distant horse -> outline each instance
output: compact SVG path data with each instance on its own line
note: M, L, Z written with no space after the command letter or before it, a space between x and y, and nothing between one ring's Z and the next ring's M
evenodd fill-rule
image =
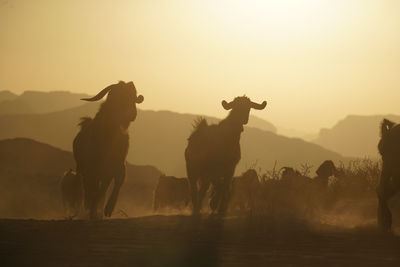
M238 177L234 177L232 183L232 195L230 203L230 210L240 209L238 210L252 209L255 203L254 202L259 189L260 189L260 183L257 172L253 169L249 169Z
M320 185L326 188L329 184L329 179L331 176L335 176L338 173L333 161L329 160L326 160L320 165L316 172L317 173L317 177L314 178L314 181Z
M190 202L190 197L188 179L186 178L178 178L171 176L160 175L158 183L154 192L154 199L153 206L154 212L167 208L177 209L179 210L187 207Z

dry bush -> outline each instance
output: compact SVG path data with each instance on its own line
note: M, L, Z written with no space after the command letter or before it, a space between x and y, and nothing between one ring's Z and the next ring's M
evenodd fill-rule
M340 165L337 169L339 174L336 186L338 188L337 193L344 197L358 197L362 196L366 197L371 196L375 197L375 191L379 181L382 165L381 161L376 161L366 158L364 159L352 160L346 165L342 163Z
M260 180L260 187L256 194L254 205L249 213L254 216L279 216L294 217L302 219L321 218L322 214L353 214L358 213L365 217L374 218L376 210L376 196L375 189L379 180L381 169L381 162L368 159L352 160L347 164L340 163L337 169L337 176L331 180L328 187L324 187L317 184L307 177L310 173L311 166L307 164L301 164L299 172L302 176L294 183L288 183L281 179L281 171L276 168L276 162L272 169L262 172L260 169L258 173Z

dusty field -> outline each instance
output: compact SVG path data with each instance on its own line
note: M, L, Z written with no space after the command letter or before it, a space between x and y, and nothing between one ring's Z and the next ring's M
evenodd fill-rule
M228 218L223 220L215 218L195 218L184 216L152 216L129 219L117 219L93 222L85 221L0 220L0 266L7 266L268 266L400 266L400 237L393 235L382 235L373 226L351 229L342 229L329 226L316 226L296 220L263 218L251 219Z

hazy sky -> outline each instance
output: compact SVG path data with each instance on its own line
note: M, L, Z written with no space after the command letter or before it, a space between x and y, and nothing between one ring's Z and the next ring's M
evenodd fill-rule
M267 100L269 104L266 110L252 113L266 119L278 126L312 132L322 127L329 127L348 114L373 114L400 113L400 0L245 0L241 1L205 0L126 1L52 0L0 0L0 90L19 92L26 90L66 90L93 94L118 80L133 80L139 92L146 97L141 107L147 109L165 109L183 112L222 116L226 113L219 104L222 99L230 100L235 96L245 94L255 101Z

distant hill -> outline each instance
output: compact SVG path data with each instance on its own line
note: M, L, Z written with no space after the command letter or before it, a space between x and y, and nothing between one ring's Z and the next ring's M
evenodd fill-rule
M378 115L368 116L350 115L336 124L336 125L329 129L321 129L318 137L313 141L317 144L346 156L359 157L363 157L367 156L374 157L378 157L378 153L377 146L379 139L380 124L384 117L397 123L400 123L400 116L392 115Z
M64 151L46 144L23 138L0 140L0 217L29 218L60 218L64 216L61 199L60 188L60 179L65 171L75 166L71 152ZM155 168L150 166L139 166L128 164L127 173L127 177L121 190L120 198L115 211L122 209L131 216L140 213L151 208L152 198L152 192L161 173Z
M9 91L0 91L0 115L25 114L29 115L32 114L40 114L60 111L84 105L84 102L79 99L89 96L86 94L80 94L63 91L44 92L36 91L26 91L20 95L17 95ZM258 128L276 133L277 131L276 127L266 120L251 115L249 126Z
M187 144L187 139L191 132L193 121L199 115L184 114L168 111L161 111L139 110L138 119L130 126L131 140L131 146L127 161L142 165L152 165L169 175L186 176L184 156L184 150ZM237 173L244 171L247 167L255 165L263 169L271 169L277 160L277 167L286 166L295 166L301 163L308 163L317 167L323 160L330 159L337 161L346 161L346 159L338 154L311 143L295 138L289 138L277 135L272 132L250 127L246 127L241 140L242 158L237 169ZM78 107L61 111L43 114L24 114L4 115L0 116L0 139L19 137L31 138L70 151L72 150L72 141L78 130L77 124L81 116L93 116L98 108L99 103L90 103ZM218 118L206 117L211 124L217 122ZM252 116L248 124L251 125Z
M0 91L0 114L28 114L45 113L57 111L75 107L83 104L80 98L87 97L87 94L78 94L62 91L46 92L30 91L26 91L20 95L16 95L8 91Z
M291 137L297 137L302 139L306 141L311 141L315 139L318 135L318 133L311 133L299 130L288 128L282 127L278 127L278 129L277 133L284 136Z
M7 101L12 100L18 97L19 96L9 91L0 91L0 103L4 101Z
M258 128L262 130L268 131L276 134L277 132L277 128L271 123L265 120L253 115L250 115L249 122L247 126L250 127Z

